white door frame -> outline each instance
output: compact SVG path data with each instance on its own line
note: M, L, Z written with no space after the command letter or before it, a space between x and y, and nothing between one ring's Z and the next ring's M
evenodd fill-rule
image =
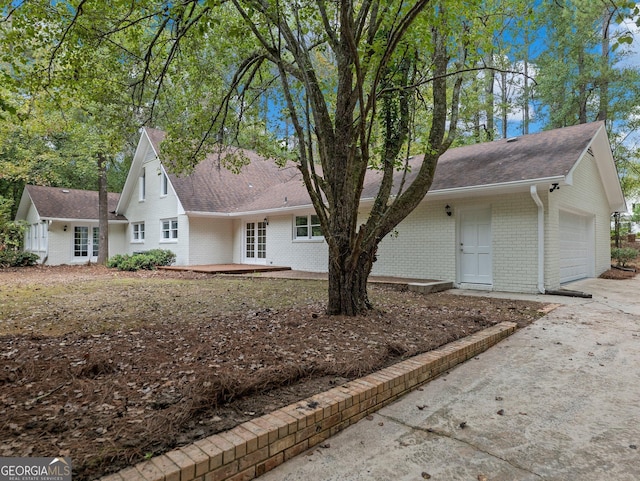
M95 262L97 261L97 252L94 252L94 232L98 233L97 239L99 242L99 228L97 225L88 223L71 224L71 257L74 263ZM76 246L76 229L87 228L87 242L86 249L87 255L77 255L78 252L83 253L85 245ZM76 247L80 247L80 249L76 249Z
M457 280L457 284L464 287L474 287L482 289L490 289L493 284L493 263L492 240L492 210L491 205L481 205L479 206L458 208L456 218L456 260L457 266L456 270ZM466 250L467 246L464 245L463 232L464 225L466 218L477 218L483 214L488 216L488 245L481 249L482 252L477 251L477 246L470 246L472 250L471 254L482 254L488 254L488 262L483 265L489 270L475 277L471 278L463 272L463 255L471 253ZM475 262L480 266L476 257Z
M264 219L245 219L243 222L243 263L248 264L267 264L267 258L266 251L267 245L267 230L268 222L265 222ZM250 227L252 225L253 232Z

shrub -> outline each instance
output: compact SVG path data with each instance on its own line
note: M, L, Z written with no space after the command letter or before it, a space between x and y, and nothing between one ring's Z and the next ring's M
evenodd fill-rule
M636 249L628 247L623 248L613 248L611 251L611 256L616 262L618 266L624 267L631 261L637 257L639 253Z
M152 258L154 265L159 266L168 266L172 264L175 260L176 256L173 252L169 250L159 249L154 249L145 253Z
M107 267L114 268L125 271L152 270L159 266L166 266L171 265L175 260L176 256L171 250L158 249L154 249L146 252L138 253L131 255L115 255L108 260Z
M33 253L20 251L8 250L0 251L0 268L15 267L23 267L32 266L36 264L39 258L39 256Z

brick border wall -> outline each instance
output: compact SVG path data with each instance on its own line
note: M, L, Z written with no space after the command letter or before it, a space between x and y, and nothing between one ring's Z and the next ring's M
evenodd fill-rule
M216 434L105 477L100 481L248 481L259 476L323 441L456 365L473 357L515 332L516 323L503 322L432 351L411 358L377 372L316 395L239 425L230 430Z

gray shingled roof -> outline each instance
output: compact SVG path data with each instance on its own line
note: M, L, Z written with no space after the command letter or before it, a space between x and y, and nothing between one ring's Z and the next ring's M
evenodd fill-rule
M54 219L69 219L98 220L98 192L65 188L27 185L26 189L41 218ZM121 194L109 193L108 196L109 220L116 220L127 221L124 216L113 214Z
M292 163L280 169L272 160L267 160L252 151L237 148L235 152L249 159L249 164L244 166L238 174L232 172L220 164L220 156L213 154L208 155L205 160L199 163L190 175L181 175L169 174L170 181L185 211L190 212L225 213L238 212L240 206L249 202L268 192L273 188L286 183L299 174L298 170ZM148 134L156 153L160 153L160 143L164 137L164 132L155 129L145 128Z
M604 125L601 121L517 137L512 140L505 139L451 149L440 157L430 192L504 184L566 176L587 148L598 130ZM246 212L273 209L289 206L304 205L310 204L310 200L300 178L296 178L286 184L275 186L267 194L247 202L237 210ZM381 173L377 171L369 171L366 176L362 198L375 198L381 178ZM424 157L420 155L411 159L412 172L407 177L407 182L412 182ZM400 183L401 171L396 176L396 185Z
M505 139L451 149L444 154L439 161L432 189L436 190L506 183L528 180L541 179L567 175L585 151L597 132L605 123L595 122L516 137L512 141Z
M517 182L529 182L566 176L581 157L598 131L604 125L602 121L585 124L507 139L450 149L439 160L431 192L491 185L502 185ZM310 201L299 172L292 166L282 169L277 168L273 162L264 160L253 152L244 151L252 160L251 164L243 168L241 174L237 175L218 167L218 157L210 156L197 166L194 172L187 176L169 176L186 211L213 212L249 212L307 205ZM372 198L376 195L381 173L372 171L367 174L363 191L363 198ZM159 145L164 135L160 130L146 129L155 149L159 153ZM414 156L411 160L413 175L417 172L423 156ZM406 181L413 180L411 173ZM397 173L397 184L401 173Z

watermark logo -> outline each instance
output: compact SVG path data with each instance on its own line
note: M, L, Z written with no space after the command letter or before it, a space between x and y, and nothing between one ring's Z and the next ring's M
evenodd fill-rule
M54 457L50 458L38 457L0 457L0 481L72 481L72 472L71 459L67 457Z

